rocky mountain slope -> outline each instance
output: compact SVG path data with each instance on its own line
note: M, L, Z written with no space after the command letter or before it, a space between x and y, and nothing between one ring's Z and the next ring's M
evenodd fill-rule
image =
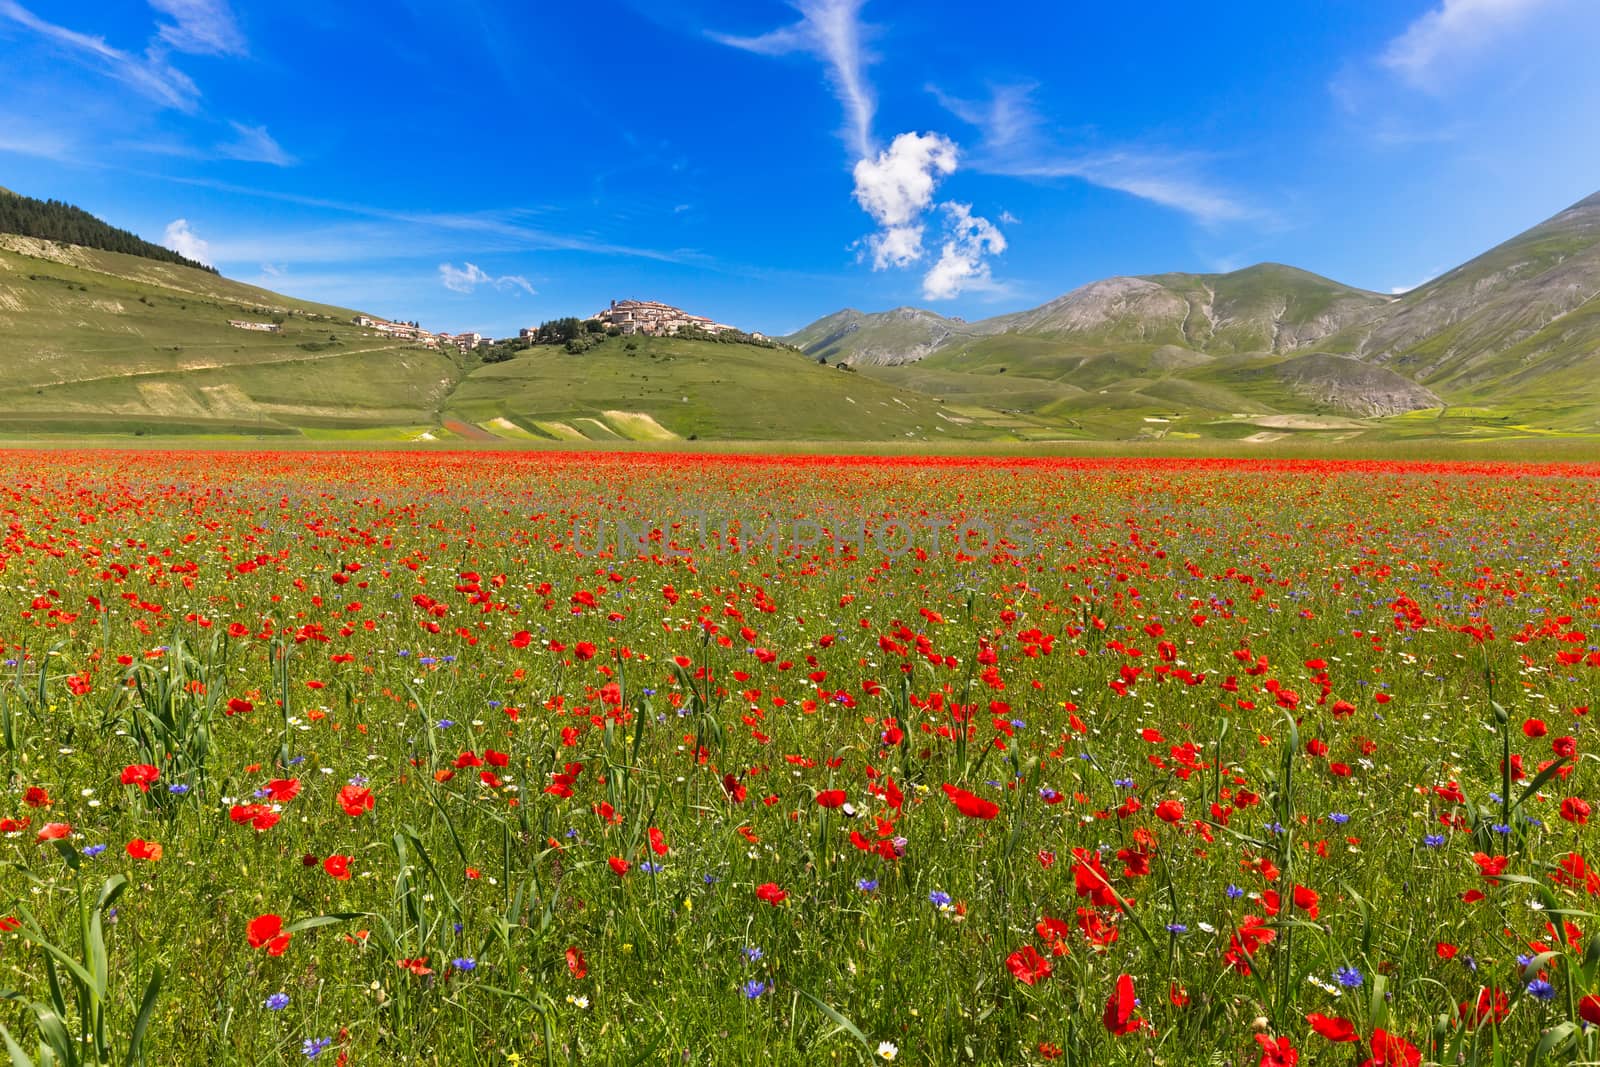
M1279 391L1352 415L1379 416L1453 405L1502 406L1508 419L1527 409L1554 412L1560 424L1600 430L1600 194L1596 194L1444 275L1398 298L1354 288L1293 267L1269 262L1226 274L1169 274L1105 279L1079 288L1039 307L911 337L889 324L940 319L935 313L904 308L874 316L849 311L849 331L829 331L829 359L878 367L927 363L930 379L949 390L955 372L991 373L1008 357L1026 363L1029 376L1084 387L1085 360L1096 365L1095 386L1109 365L1127 368L1127 381L1143 382L1161 360L1168 376L1238 384L1267 376ZM805 351L815 351L819 323L788 338ZM1185 369L1172 370L1173 350L1189 353Z

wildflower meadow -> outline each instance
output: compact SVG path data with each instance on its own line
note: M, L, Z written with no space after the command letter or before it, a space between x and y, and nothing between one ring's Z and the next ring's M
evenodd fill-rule
M1600 852L1594 836L1600 696L1600 466L1195 460L756 458L699 454L89 452L0 453L0 769L0 1023L11 1064L1007 1064L1405 1067L1600 1063Z

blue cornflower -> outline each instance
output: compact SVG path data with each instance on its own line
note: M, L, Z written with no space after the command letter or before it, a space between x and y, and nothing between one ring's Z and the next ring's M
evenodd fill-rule
M1537 978L1527 984L1526 989L1528 994L1542 1001L1548 1001L1554 999L1555 991L1551 983L1541 978Z
M654 874L659 872L663 869L660 864L648 861L638 864L638 869L642 872L648 874Z
M1337 825L1344 825L1350 820L1350 815L1340 812L1330 813L1328 817L1330 821Z
M1509 825L1501 823L1492 824L1491 828L1495 833L1504 834L1510 834L1511 828Z
M1167 924L1166 929L1176 935L1188 933L1188 927L1184 924L1175 922Z
M467 972L475 970L477 966L475 959L468 957L460 957L452 960L452 966L460 971Z
M758 961L763 958L763 952L759 947L753 946L747 946L742 949L742 953L746 960L752 962Z
M84 847L82 853L85 857L94 858L106 851L107 846L104 844L97 844Z
M1359 988L1363 983L1363 977L1360 971L1352 967L1342 967L1334 971L1333 977L1340 986L1350 989Z
M1131 778L1117 778L1112 783L1117 787L1127 789L1135 787L1135 780Z
M295 756L288 759L288 764L292 766L304 762L306 756Z
M1428 834L1423 839L1423 844L1429 848L1436 848L1441 846L1445 843L1446 839L1445 835L1439 834Z
M403 658L407 657L411 654L409 650L397 650L396 655Z
M264 1007L268 1010L276 1012L282 1010L287 1007L290 1002L289 995L279 992L271 995L267 997L264 1003Z
M358 774L348 778L348 784L355 786L359 788L364 787L369 783L369 779L363 775Z
M877 890L879 882L874 879L861 879L856 882L858 890L865 892L872 892Z
M1238 899L1244 895L1244 891L1235 885L1229 884L1225 890L1226 896L1230 899Z
M332 1038L305 1038L302 1047L302 1053L308 1059L316 1059L332 1042Z
M753 979L745 982L741 987L744 998L753 1000L757 998L767 991L767 986L765 982Z
M168 793L176 795L186 795L190 790L191 786L181 783L176 783L168 786Z
M716 883L718 879L715 875L708 873L703 876L703 883L707 885L711 885Z
M445 719L441 719L437 724L437 728L442 729L447 729L453 726L454 724L453 720Z
M1515 957L1518 968L1525 968L1531 963L1534 958L1531 954L1519 954Z
M936 906L941 908L950 906L952 899L949 894L941 890L934 890L929 893L928 898L930 902Z

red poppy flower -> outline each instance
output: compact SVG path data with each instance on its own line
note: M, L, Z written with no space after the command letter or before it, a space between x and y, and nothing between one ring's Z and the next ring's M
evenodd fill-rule
M1560 808L1560 816L1565 820L1580 825L1586 824L1592 811L1590 804L1582 799L1574 797L1568 797L1562 800Z
M350 864L353 857L335 854L328 857L324 860L322 866L327 874L337 880L346 881L351 879Z
M1155 810L1156 816L1161 820L1170 824L1179 822L1184 818L1185 810L1180 801L1169 799L1159 803Z
M1317 1013L1311 1013L1306 1016L1307 1022L1315 1033L1327 1040L1337 1043L1352 1043L1360 1040L1351 1020L1339 1017L1330 1017Z
M844 804L847 798L847 791L842 789L832 789L819 792L816 796L815 801L818 806L831 809L838 808Z
M666 843L662 831L655 827L650 827L647 831L649 846L655 855L666 855L669 851L669 847Z
M123 785L135 784L144 792L148 792L151 784L156 781L159 776L159 769L153 765L143 764L126 766L121 773L120 780Z
M23 801L25 806L36 809L50 806L51 800L48 792L44 788L35 786L27 789L24 794Z
M781 904L787 899L788 893L775 883L769 882L758 886L755 892L758 899L770 905L776 906Z
M1590 994L1580 999L1578 1003L1578 1014L1582 1020L1592 1025L1600 1025L1600 995Z
M1299 1055L1287 1037L1274 1038L1258 1033L1254 1038L1263 1051L1257 1067L1294 1067L1298 1063Z
M1135 1003L1135 993L1132 978L1127 974L1123 974L1118 977L1114 991L1107 1001L1102 1018L1103 1024L1114 1035L1121 1036L1131 1033L1139 1028L1140 1022L1133 1018Z
M266 788L267 797L274 802L286 803L296 798L302 790L301 782L297 779L275 779L268 782Z
M342 787L338 795L338 804L349 817L359 817L369 811L373 810L375 802L370 790L363 787L348 784Z
M48 823L38 831L36 840L40 842L59 840L67 837L73 832L69 823Z
M608 864L613 873L620 878L627 873L631 866L628 861L616 856L613 856L608 858Z
M569 946L565 953L565 957L569 972L574 980L580 980L588 974L588 966L583 952L575 946Z
M155 862L159 861L163 855L163 847L158 843L135 838L126 845L126 853L132 858Z
M258 831L265 831L280 822L280 815L263 804L253 803L244 805L234 805L230 810L230 820L237 824L248 824Z
M396 964L398 968L405 970L418 977L424 977L435 973L427 965L429 957L422 957L396 960Z
M961 814L970 817L988 820L995 818L1000 809L997 803L976 796L958 787L947 783L941 787Z
M1033 946L1029 945L1007 957L1005 963L1008 970L1016 979L1024 984L1031 986L1041 979L1049 976L1052 972L1052 967L1048 959L1039 954Z
M1421 1058L1419 1050L1403 1038L1378 1029L1374 1031L1371 1040L1371 1057L1362 1063L1361 1067L1418 1067Z
M282 931L282 917L276 914L264 914L252 920L247 926L247 940L253 949L266 948L269 956L282 956L293 935Z

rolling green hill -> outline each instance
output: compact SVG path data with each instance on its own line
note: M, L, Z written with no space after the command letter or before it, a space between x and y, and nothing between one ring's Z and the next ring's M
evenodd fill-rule
M1294 435L1328 441L1600 435L1600 196L1595 196L1401 298L1366 292L1281 264L1263 264L1225 274L1171 274L1115 278L1085 286L1037 308L970 323L910 307L877 314L841 311L788 338L799 350L676 338L612 338L578 355L541 345L496 363L388 338L354 325L355 312L237 283L134 243L135 254L0 232L0 436L97 433L554 442L784 441L1021 442L1081 439L1210 439L1267 442ZM50 225L72 223L103 244L125 244L133 235L59 211ZM272 332L237 328L229 320L273 325Z
M306 428L357 430L381 426L432 426L439 404L462 372L453 360L434 352L400 344L354 326L350 310L295 300L193 268L136 256L11 235L0 235L0 432L37 430L143 432L294 433ZM233 328L229 319L278 324L282 332L270 333Z
M679 439L810 440L1017 440L1022 434L1054 435L1040 420L1020 420L973 405L957 413L933 397L829 366L789 349L667 338L611 339L577 356L556 347L535 347L507 361L491 364L384 337L353 325L353 310L302 301L161 259L0 233L0 435L117 433L435 440L666 441ZM229 320L276 325L277 333L235 328Z

